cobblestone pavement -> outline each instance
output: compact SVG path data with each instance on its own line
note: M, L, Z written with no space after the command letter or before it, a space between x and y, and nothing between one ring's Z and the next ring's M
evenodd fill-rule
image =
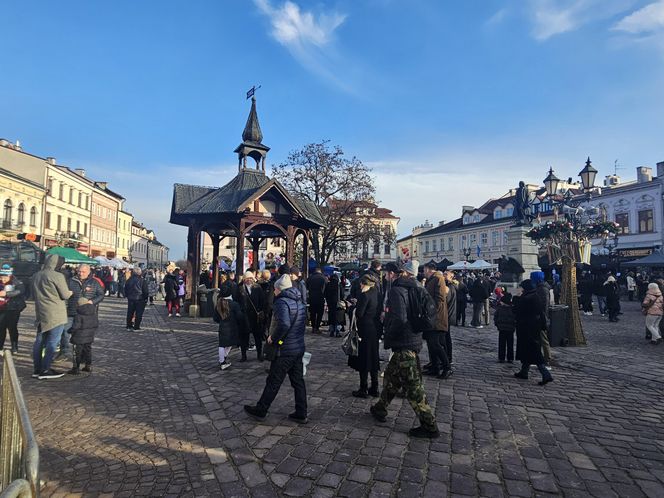
M349 396L359 381L346 365L339 339L307 335L307 348L313 355L306 377L310 410L310 423L302 427L286 419L293 406L292 390L286 381L267 418L259 423L245 416L241 405L256 402L264 384L264 363L234 361L230 370L218 371L215 326L206 319L166 319L162 303L148 308L142 332L124 331L124 303L110 297L101 307L102 328L94 345L94 373L45 381L31 380L32 305L24 312L17 364L41 450L44 496L377 496L560 496L599 497L664 496L664 396L660 388L664 372L664 345L654 347L644 341L643 319L635 303L622 303L626 312L615 325L597 316L583 318L590 346L583 348L556 348L554 353L561 366L553 369L555 382L540 388L534 367L529 381L513 379L511 365L497 363L497 332L491 327L480 330L459 327L453 331L455 374L445 381L427 378L426 390L441 429L441 438L431 441L409 439L406 431L416 423L410 406L397 397L385 424L375 423L367 412L371 401Z

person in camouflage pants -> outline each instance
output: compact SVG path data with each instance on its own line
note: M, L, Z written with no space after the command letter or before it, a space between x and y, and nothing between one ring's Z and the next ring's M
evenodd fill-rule
M432 410L427 401L422 381L418 355L413 351L400 351L393 354L384 373L384 384L379 400L374 406L372 412L384 418L387 416L387 407L402 388L406 398L420 420L422 428L432 432L438 431Z
M418 262L412 259L400 269L393 263L388 263L385 267L387 281L393 282L388 294L384 325L384 347L393 352L384 374L384 385L378 402L370 408L371 415L380 422L386 422L387 408L397 393L403 390L406 398L420 420L420 426L410 429L409 435L413 437L430 438L440 437L433 412L427 401L422 381L418 354L422 347L422 333L412 318L412 306L411 299L416 299L419 294L427 291L416 282Z

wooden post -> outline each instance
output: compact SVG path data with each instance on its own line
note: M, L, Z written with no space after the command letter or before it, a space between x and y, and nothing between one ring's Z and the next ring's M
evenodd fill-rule
M222 237L217 234L211 234L213 249L212 262L213 266L212 279L213 279L212 288L217 289L219 285L219 252L220 244Z
M190 275L188 275L188 280L187 287L190 293L190 307L195 306L194 311L196 312L198 308L198 298L197 291L200 274L201 233L195 225L190 225L188 230L187 243L187 258L189 265Z
M295 230L293 226L287 226L286 250L286 261L289 266L291 266L294 264L295 248L294 250L295 244Z
M240 229L239 229L236 242L236 281L240 282L244 273L244 226L243 222L240 222Z
M562 275L561 304L568 305L566 325L568 341L570 346L582 346L587 344L584 334L579 314L576 278L576 271L573 259L566 255L562 259Z
M309 231L304 231L303 234L303 278L305 281L308 277L309 271Z

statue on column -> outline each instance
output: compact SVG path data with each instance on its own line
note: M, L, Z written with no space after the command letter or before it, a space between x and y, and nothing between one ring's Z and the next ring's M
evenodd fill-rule
M519 186L516 190L515 199L514 217L515 221L514 226L530 226L533 218L531 211L531 206L528 188L523 181L519 181Z

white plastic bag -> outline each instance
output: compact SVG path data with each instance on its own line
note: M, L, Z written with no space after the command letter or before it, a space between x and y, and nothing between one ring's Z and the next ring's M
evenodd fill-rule
M304 352L302 360L303 366L303 376L306 376L307 366L310 362L310 361L312 354L308 352Z

